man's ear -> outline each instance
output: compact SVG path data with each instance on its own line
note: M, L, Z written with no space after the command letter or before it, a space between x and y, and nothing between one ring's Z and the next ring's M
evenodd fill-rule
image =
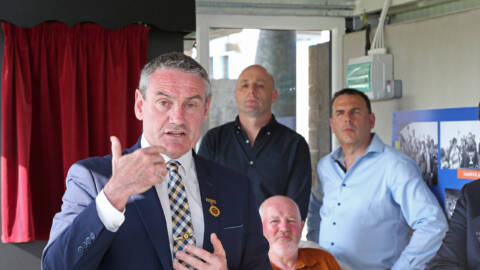
M330 128L332 133L335 134L335 131L333 125L333 121L331 117L329 120L329 122Z
M206 104L204 113L203 122L205 122L207 120L209 112L210 104L211 106L212 97L210 96L207 101Z
M373 129L375 125L375 119L376 121L375 114L373 113L374 112L370 113L370 120L369 118L370 122L370 129Z
M143 96L140 90L138 88L135 92L135 100L134 109L136 117L139 120L143 120L143 109L144 101Z
M278 91L277 89L274 89L272 97L272 104L274 104L278 99L278 94L279 96Z

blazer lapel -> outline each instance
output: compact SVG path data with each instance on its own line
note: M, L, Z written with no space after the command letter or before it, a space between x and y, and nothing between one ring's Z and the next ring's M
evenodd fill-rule
M155 186L144 192L145 193L133 195L131 199L141 218L141 220L150 238L164 269L172 270L172 261L169 240L169 234L167 230L164 214L155 188ZM123 150L121 154L128 154L133 152L141 147L141 136L131 148Z
M135 144L131 147L127 149L122 150L122 155L124 154L128 154L133 152L138 149L141 148L141 137L142 139L141 135L140 137Z
M172 269L172 263L169 239L169 232L168 234L164 214L157 193L154 187L152 187L146 192L132 196L133 201L138 211L142 221L155 249L164 269Z
M217 188L216 181L208 172L207 166L194 152L193 155L195 161L195 165L200 191L204 220L205 227L204 231L204 235L203 248L208 251L213 252L213 247L210 241L210 233L221 231L219 229L219 218L221 214L221 210L219 205L218 198L216 190Z

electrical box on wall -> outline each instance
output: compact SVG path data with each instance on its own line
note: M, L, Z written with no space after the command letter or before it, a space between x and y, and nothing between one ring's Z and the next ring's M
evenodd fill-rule
M357 58L349 59L348 64L346 78L346 84L347 88L353 88L363 92L372 100L399 98L402 94L402 85L401 80L393 80L393 56L390 54L370 54L370 55Z

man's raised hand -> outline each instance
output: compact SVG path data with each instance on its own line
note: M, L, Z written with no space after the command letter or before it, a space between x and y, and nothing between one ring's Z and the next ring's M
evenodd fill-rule
M119 140L116 136L111 136L112 162L112 175L103 190L107 198L114 207L119 211L123 211L130 196L144 192L154 185L162 182L167 171L165 162L161 154L165 150L161 146L152 146L138 149L131 154L122 155L121 145Z

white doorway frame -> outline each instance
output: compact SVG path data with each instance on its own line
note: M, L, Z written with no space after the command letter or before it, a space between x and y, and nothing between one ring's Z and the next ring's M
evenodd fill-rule
M199 62L206 70L210 70L209 51L209 32L210 28L238 28L280 30L311 31L331 30L331 94L343 88L343 37L345 33L345 19L337 17L305 16L267 16L245 15L224 15L202 14L196 14L196 33L197 53ZM335 147L335 142L332 135L331 145Z
M343 41L343 37L345 33L345 18L310 16L258 16L236 15L220 15L196 14L196 37L198 57L200 64L207 70L209 70L209 28L244 28L259 29L282 30L311 31L315 31L330 30L332 35L331 40L332 56L332 72L331 77L332 87L332 91L340 90L343 86L342 77L343 79L343 60L342 55Z

